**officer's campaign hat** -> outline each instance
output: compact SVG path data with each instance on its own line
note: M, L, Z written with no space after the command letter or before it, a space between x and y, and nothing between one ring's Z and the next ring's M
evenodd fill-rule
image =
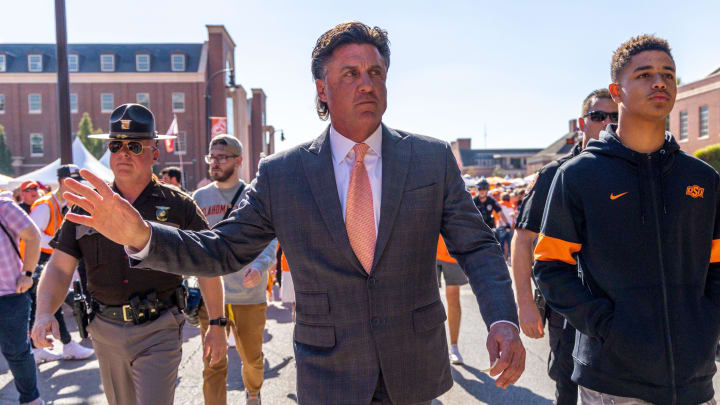
M89 138L109 140L156 140L173 139L177 137L173 135L159 135L155 128L155 121L153 113L147 108L139 104L130 103L121 105L114 110L111 115L109 124L111 133L105 134L88 135Z

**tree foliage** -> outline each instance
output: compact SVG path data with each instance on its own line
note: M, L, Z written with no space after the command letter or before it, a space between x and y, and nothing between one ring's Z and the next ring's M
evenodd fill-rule
M104 142L101 140L88 138L88 135L103 133L101 128L94 129L93 126L92 120L87 112L84 112L78 125L78 130L77 135L85 147L95 158L100 159L105 151Z
M0 173L5 175L12 176L14 175L14 169L12 165L12 154L10 149L6 141L6 136L3 125L0 125Z
M720 144L714 144L700 149L695 152L694 156L704 161L712 166L716 171L720 171Z

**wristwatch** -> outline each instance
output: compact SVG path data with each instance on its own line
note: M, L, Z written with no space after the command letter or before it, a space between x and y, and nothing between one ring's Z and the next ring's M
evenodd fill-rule
M33 276L33 272L29 271L25 271L24 274L26 276L32 278Z
M228 323L228 319L224 317L218 317L220 318L213 319L209 321L210 326L215 325L225 327Z

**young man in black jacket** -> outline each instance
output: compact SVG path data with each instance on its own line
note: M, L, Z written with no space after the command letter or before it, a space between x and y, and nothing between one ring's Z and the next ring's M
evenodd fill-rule
M561 165L579 154L591 139L598 139L601 131L610 123L617 123L618 108L607 89L597 89L590 93L582 102L581 115L578 121L583 132L582 140L574 145L569 153L544 166L539 172L533 186L520 206L515 234L512 243L512 269L521 331L530 338L540 338L544 336L543 320L535 303L531 281L534 243L539 234L546 202L554 176ZM577 405L578 387L571 379L573 368L572 353L575 341L575 330L562 315L546 307L545 318L547 319L550 350L548 361L548 375L556 382L555 405Z
M715 372L714 352L720 331L720 176L709 165L680 151L671 134L665 132L665 121L673 106L677 90L674 62L667 41L648 35L633 38L620 46L613 56L610 93L619 106L619 124L608 126L597 141L590 141L584 152L567 162L558 170L552 185L535 254L534 272L540 288L552 309L563 315L579 332L576 338L573 379L579 385L582 404L612 403L617 404L714 404L712 378Z

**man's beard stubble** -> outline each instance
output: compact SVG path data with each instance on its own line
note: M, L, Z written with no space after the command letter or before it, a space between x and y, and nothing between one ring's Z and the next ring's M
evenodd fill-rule
M210 177L215 181L221 182L225 182L226 181L233 175L234 169L235 168L231 167L226 170L219 168L220 172L213 172L213 168L210 168L209 173Z

